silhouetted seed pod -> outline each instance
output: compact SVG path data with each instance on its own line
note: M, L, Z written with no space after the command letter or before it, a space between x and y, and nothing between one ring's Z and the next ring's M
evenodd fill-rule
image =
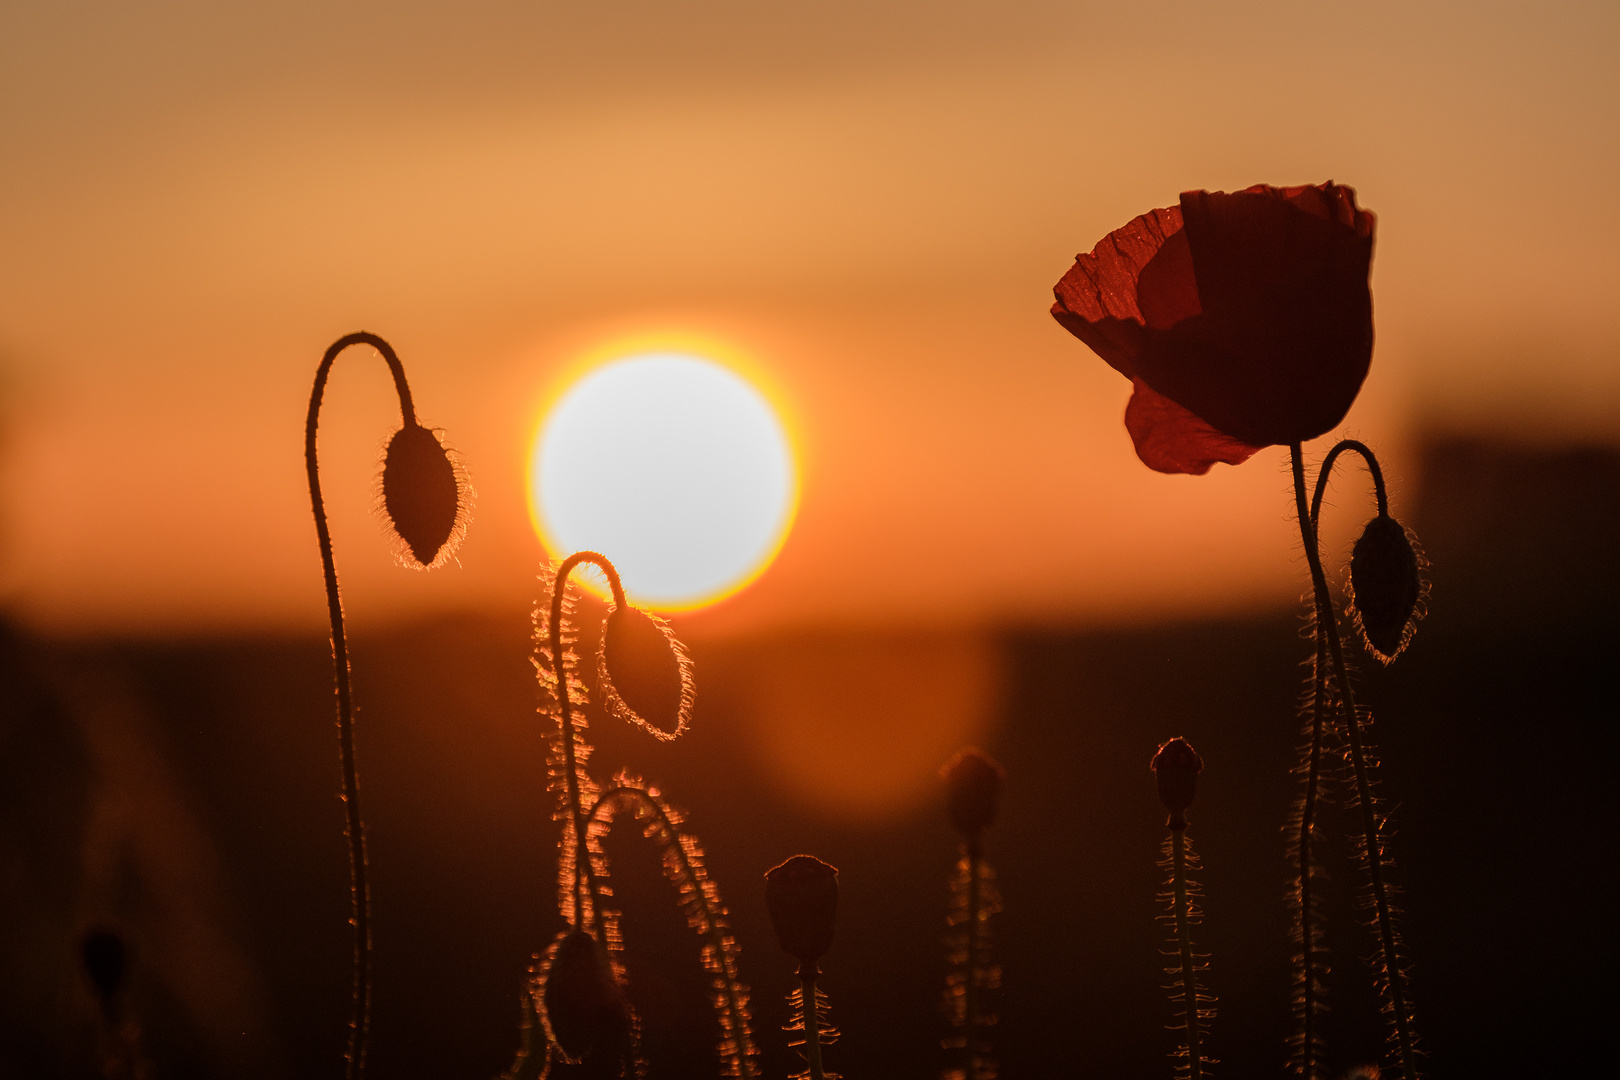
M664 739L674 738L686 729L693 699L689 659L664 622L628 604L615 607L606 620L603 632L601 663L606 702L610 711Z
M542 999L546 1026L557 1046L574 1062L622 1054L630 1042L632 1025L630 1007L614 974L606 949L587 932L576 930L564 933L557 942L544 975Z
M104 1013L110 1017L116 1013L117 998L127 979L129 960L128 949L122 937L108 930L96 930L87 933L81 941L80 949L83 968L97 995Z
M1000 764L976 748L966 748L956 754L942 769L941 774L946 786L947 806L953 826L966 837L972 838L994 820L1000 791L1006 773Z
M1369 651L1387 665L1403 649L1413 633L1422 587L1419 557L1405 528L1391 516L1381 514L1370 522L1354 545L1350 566L1350 599L1355 622Z
M838 870L827 863L808 855L798 855L787 860L766 874L766 899L774 930L783 951L800 961L800 976L809 980L817 974L816 962L831 948L836 920L838 893Z
M454 463L434 432L411 421L392 437L386 449L381 480L382 500L387 519L412 559L422 567L432 566L453 548L465 507L464 491Z
M1184 738L1176 737L1162 744L1149 765L1156 775L1159 798L1170 814L1168 827L1174 830L1185 829L1187 822L1184 814L1194 801L1197 778L1203 767L1202 759Z

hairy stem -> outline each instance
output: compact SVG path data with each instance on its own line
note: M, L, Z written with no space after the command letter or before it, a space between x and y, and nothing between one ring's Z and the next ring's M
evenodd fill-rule
M981 888L979 878L982 855L978 839L976 835L965 842L968 875L966 956L963 986L963 1080L976 1080L978 1060L977 1037L979 1005L976 982L981 950L980 927Z
M1374 484L1377 511L1380 516L1387 516L1388 510L1387 490L1381 468L1373 451L1358 440L1344 439L1331 448L1319 468L1311 504L1310 517L1314 529L1319 526L1321 507L1332 469L1342 452L1351 451L1358 453L1366 464Z
M817 994L816 980L819 974L814 967L802 967L799 973L801 981L802 1017L805 1053L810 1080L826 1080L821 1057L820 1024L820 1012Z
M1315 523L1307 510L1302 448L1297 441L1290 446L1298 518L1314 588L1317 634L1326 641L1333 677L1342 707L1362 822L1368 873L1371 881L1377 927L1385 969L1384 973L1404 1080L1416 1080L1416 1065L1410 1019L1396 946L1396 939L1385 877L1380 832L1360 730L1360 724L1345 663L1333 606L1322 567ZM1319 750L1320 730L1318 725L1312 751L1313 758Z
M364 828L360 807L354 747L351 677L342 608L330 534L320 484L317 451L317 435L319 414L329 374L337 355L352 344L367 344L376 348L390 367L399 399L403 424L416 423L413 401L401 363L387 341L364 331L342 336L327 349L315 375L306 422L305 451L309 490L323 564L333 651L346 834L350 858L352 923L355 929L353 992L346 1074L349 1080L357 1080L364 1075L371 991L371 960L370 901Z
M753 1044L736 965L734 947L727 941L723 913L712 908L697 868L692 864L674 823L660 801L641 788L619 785L602 792L586 814L587 822L594 822L620 798L633 798L650 811L671 841L670 847L675 853L684 877L693 883L692 894L702 909L705 932L720 968L722 1004L730 1019L729 1031L736 1043L735 1064L741 1080L753 1080Z
M1173 904L1174 923L1179 950L1189 1069L1188 1080L1203 1080L1203 1067L1195 959L1190 936L1190 902L1187 878L1187 858L1185 828L1172 827L1171 836Z
M608 579L615 605L623 606L626 601L617 571L606 557L596 552L582 551L569 556L558 568L553 585L549 611L548 638L558 698L567 792L572 817L576 854L574 929L585 928L583 900L589 895L591 920L596 921L600 908L600 896L590 852L587 846L588 819L582 806L576 761L575 742L578 736L570 701L562 637L562 609L568 577L581 563L589 563L599 568Z

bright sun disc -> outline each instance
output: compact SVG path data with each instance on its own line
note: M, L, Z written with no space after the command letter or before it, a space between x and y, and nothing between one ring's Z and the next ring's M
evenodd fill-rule
M692 355L668 352L639 355L598 366L564 392L543 422L531 457L530 490L537 531L549 551L558 558L581 549L599 551L613 561L632 600L664 611L701 607L736 592L765 570L783 542L795 508L798 481L789 442L777 414L759 391L727 367Z

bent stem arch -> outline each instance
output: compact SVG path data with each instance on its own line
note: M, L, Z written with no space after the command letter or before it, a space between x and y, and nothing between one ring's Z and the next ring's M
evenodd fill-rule
M1321 562L1317 521L1328 472L1342 451L1355 449L1367 462L1375 480L1381 513L1388 506L1380 470L1370 448L1348 439L1333 448L1320 469L1312 506L1307 506L1302 447L1298 441L1289 445L1297 514L1313 585L1318 659L1307 792L1299 830L1302 893L1309 878L1310 833L1313 826L1325 708L1325 675L1320 662L1325 651L1340 704L1357 794L1379 944L1394 1034L1404 1080L1416 1080L1415 1048L1386 877L1379 822L1371 788L1370 770L1363 745L1361 726L1345 662L1333 604ZM1312 978L1310 908L1306 903L1301 910L1305 945L1306 1043L1303 1051L1306 1077L1313 1076L1311 1037Z
M626 600L617 570L605 556L591 551L579 551L565 559L556 571L550 599L547 633L553 675L555 679L567 796L575 845L573 928L588 930L596 921L600 908L600 892L588 844L589 820L582 803L576 742L580 737L570 699L563 634L563 608L568 577L584 562L596 566L607 577L615 606L625 606ZM588 895L590 902L588 920L582 902Z
M329 374L338 355L351 345L366 344L375 348L387 363L394 380L404 425L416 424L414 405L402 364L389 343L376 335L362 331L343 336L327 349L315 375L306 423L305 452L310 497L323 564L333 653L346 832L350 859L352 922L355 930L353 996L346 1070L347 1080L357 1080L364 1075L369 1019L371 964L370 901L363 819L360 810L353 735L353 712L349 664L341 601L331 539L320 484L317 454L318 418Z
M680 829L680 819L654 791L632 780L623 780L601 792L585 815L590 826L608 827L618 809L629 808L640 818L651 819L645 835L657 837L664 855L666 875L677 889L681 905L687 909L688 924L706 940L702 959L711 979L721 1030L720 1051L727 1075L746 1080L754 1080L754 1049L748 1010L748 992L737 972L737 947L729 931L726 911L704 864L701 851L693 837Z

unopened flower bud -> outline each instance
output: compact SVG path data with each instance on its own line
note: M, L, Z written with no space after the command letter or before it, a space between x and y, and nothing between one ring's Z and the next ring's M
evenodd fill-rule
M966 748L956 754L940 771L946 787L947 806L952 823L958 832L971 839L994 820L1005 771L1000 764L976 748Z
M391 438L386 449L381 480L382 503L387 518L409 556L422 567L432 566L452 546L465 510L465 496L455 467L436 434L412 420Z
M1156 776L1159 798L1170 814L1168 827L1174 830L1185 829L1187 822L1184 814L1194 801L1197 778L1203 767L1202 759L1184 738L1176 737L1162 744L1158 749L1150 765Z
M800 961L801 978L812 979L818 974L816 963L831 947L836 919L838 895L838 870L826 863L809 855L798 855L787 860L766 874L766 899L774 930L782 950Z
M641 610L627 604L616 607L605 622L602 645L602 670L610 708L662 738L673 738L686 728L691 703L689 661L665 623Z
M1361 632L1366 648L1387 665L1404 648L1413 631L1423 587L1419 559L1405 528L1394 518L1381 514L1370 522L1354 545L1350 565L1350 595L1355 621Z
M631 1012L605 949L595 938L581 929L564 933L555 944L544 978L543 1001L546 1025L554 1042L573 1062L622 1054L631 1037Z

